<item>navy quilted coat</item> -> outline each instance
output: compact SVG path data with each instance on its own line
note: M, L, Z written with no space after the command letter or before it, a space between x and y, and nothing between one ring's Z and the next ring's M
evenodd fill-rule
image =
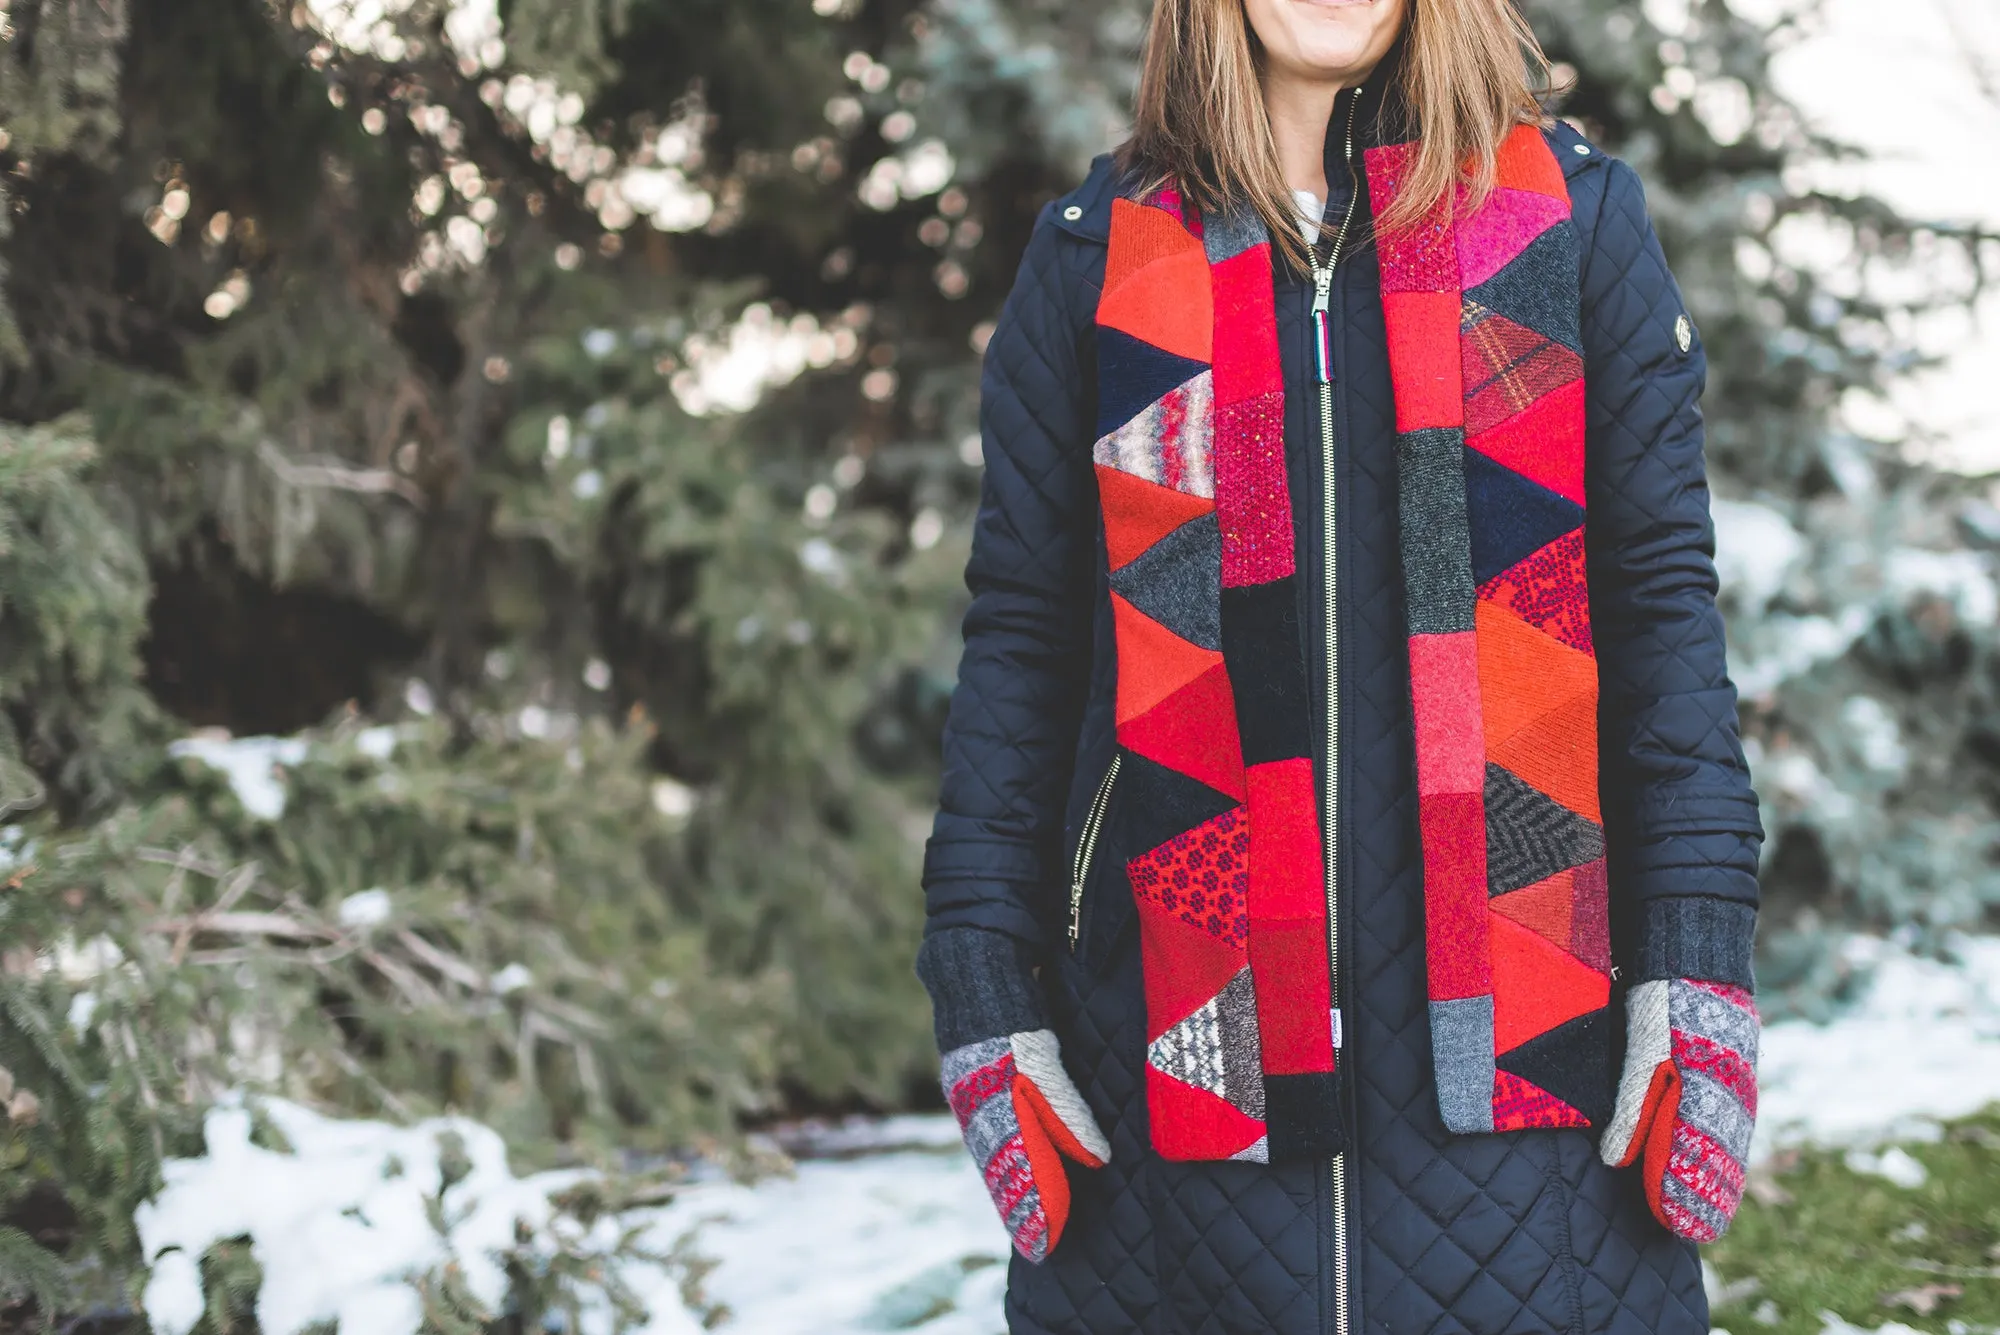
M1073 1216L1046 1264L1013 1261L1006 1316L1015 1335L1348 1335L1432 1332L1705 1335L1708 1320L1696 1251L1653 1221L1635 1176L1600 1164L1594 1134L1553 1130L1455 1138L1442 1127L1431 1074L1413 743L1397 533L1393 407L1374 248L1352 247L1334 285L1338 447L1327 461L1310 426L1309 283L1280 272L1277 305L1288 407L1286 438L1310 663L1324 661L1316 591L1330 561L1339 586L1342 939L1351 1160L1346 1267L1337 1267L1329 1164L1166 1163L1149 1149L1143 1081L1145 1027L1138 945L1115 787L1086 881L1077 946L1068 947L1070 868L1090 801L1113 753L1114 643L1091 450L1095 419L1092 332L1116 180L1102 159L1083 185L1043 213L988 352L982 395L987 479L967 578L972 594L960 680L948 721L941 806L924 871L931 930L967 926L1014 935L1034 948L1066 1063L1114 1146L1104 1170L1072 1169ZM1705 363L1654 235L1636 175L1563 126L1548 132L1567 177L1582 238L1590 577L1602 692L1602 791L1611 840L1614 935L1628 970L1644 902L1672 896L1754 905L1758 823L1740 748L1717 611L1699 409ZM1340 218L1362 169L1328 143L1329 218ZM1336 468L1338 534L1326 550L1321 467ZM1360 94L1364 143L1381 115L1380 75ZM1335 1332L1335 1275L1346 1271L1350 1331Z

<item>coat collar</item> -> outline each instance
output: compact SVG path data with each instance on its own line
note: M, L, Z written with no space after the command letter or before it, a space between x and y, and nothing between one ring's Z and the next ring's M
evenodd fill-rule
M1400 37L1359 91L1360 104L1356 119L1357 151L1407 141L1416 136L1415 119L1403 95L1400 73L1407 56L1407 35ZM1112 153L1096 157L1083 183L1048 206L1052 223L1074 236L1101 245L1108 244L1112 201L1119 196L1122 180ZM1555 121L1544 131L1568 180L1610 159L1567 122ZM1331 182L1344 149L1345 116L1349 105L1344 94L1330 119L1325 150Z

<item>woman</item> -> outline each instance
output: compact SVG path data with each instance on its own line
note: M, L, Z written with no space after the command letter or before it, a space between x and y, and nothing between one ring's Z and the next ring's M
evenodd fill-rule
M1006 1310L1013 1332L1599 1332L1702 1335L1708 1319L1694 1243L1720 1234L1739 1201L1755 1099L1756 1012L1750 997L1758 825L1724 663L1701 452L1702 350L1654 238L1634 173L1540 112L1528 76L1533 37L1504 0L1158 0L1130 143L1042 216L987 356L983 409L987 485L967 578L973 595L925 881L930 918L918 968L933 996L946 1091L1017 1249Z

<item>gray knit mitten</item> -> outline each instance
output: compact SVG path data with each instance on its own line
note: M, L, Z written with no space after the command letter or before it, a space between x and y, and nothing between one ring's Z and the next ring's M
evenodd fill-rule
M1110 1144L1063 1065L1057 1039L1046 1021L1026 948L1010 937L969 928L953 928L928 936L919 951L917 971L932 996L945 1095L958 1119L967 1146L1018 1252L1031 1263L1043 1261L1059 1240L1069 1212L1069 1185L1063 1155L1094 1169L1109 1160Z

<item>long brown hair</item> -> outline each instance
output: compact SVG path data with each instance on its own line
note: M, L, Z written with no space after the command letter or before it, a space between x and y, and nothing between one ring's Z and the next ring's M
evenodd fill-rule
M1144 50L1133 134L1119 152L1119 166L1142 177L1150 188L1176 184L1203 210L1252 206L1273 239L1302 268L1308 260L1295 223L1295 206L1282 171L1261 92L1262 47L1250 26L1242 0L1156 0ZM1387 231L1415 223L1462 185L1467 207L1476 206L1493 189L1498 145L1516 124L1540 122L1544 115L1529 71L1549 85L1549 62L1513 0L1409 0L1400 83L1403 100L1415 120L1416 157L1396 207L1376 224Z

